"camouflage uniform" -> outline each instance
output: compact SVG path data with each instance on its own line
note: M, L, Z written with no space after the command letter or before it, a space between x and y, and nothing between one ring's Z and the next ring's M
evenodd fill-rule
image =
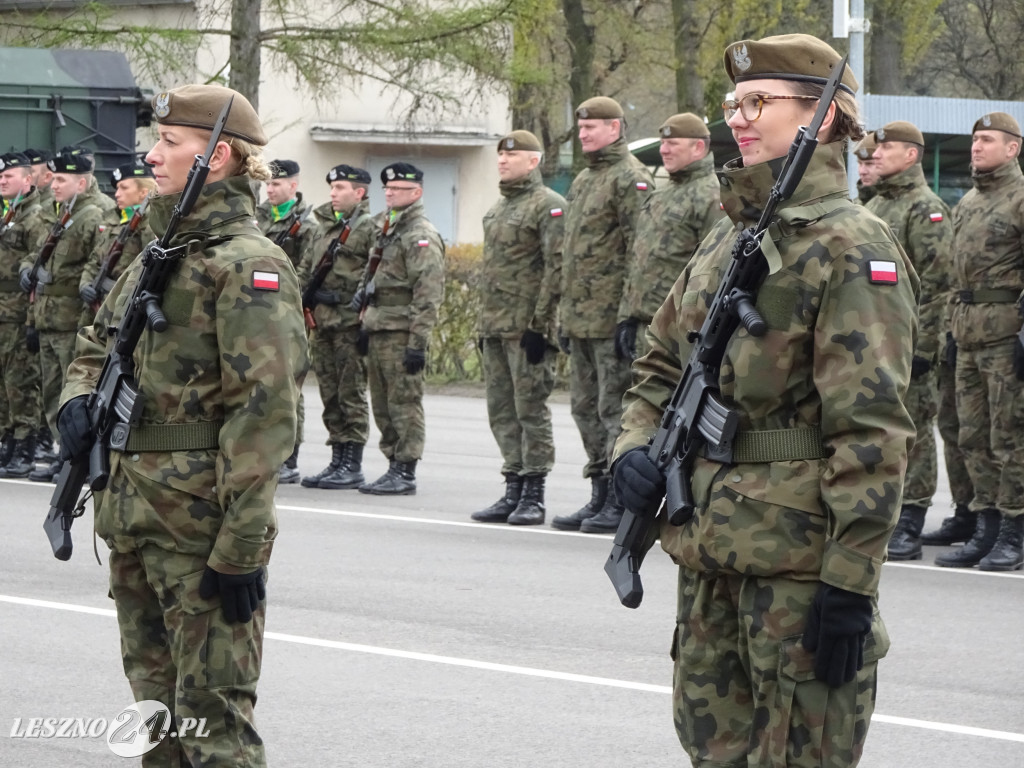
M902 401L908 387L916 324L917 276L882 222L848 200L842 142L819 145L793 198L781 204L773 235L781 260L758 292L756 304L770 330L759 339L740 329L728 344L719 379L724 401L739 414L740 436L765 430L808 431L821 443L820 459L787 459L785 449L763 463L717 464L699 455L689 478L697 513L680 527L663 522L660 543L680 567L678 624L673 642L675 721L679 738L696 766L854 766L859 758L873 708L877 662L887 651L889 641L875 604L881 568L899 507L908 449L915 429ZM700 328L736 240L734 222L750 227L752 209L764 205L781 160L744 167L734 161L723 172L722 201L730 220L719 222L685 269L648 329L649 354L633 363L639 383L625 394L622 433L615 454L648 444L692 348L688 332ZM819 582L870 597L875 611L861 669L853 681L834 689L814 677L814 657L800 641ZM874 284L870 268L882 264L896 268L890 284Z
M79 286L79 290L92 284L107 258L111 248L124 228L128 226L130 217L121 214L119 223L105 225L97 238L93 252L83 266ZM147 219L144 214L137 230L128 236L117 264L111 269L104 283L104 289L101 293L101 300L128 266L142 251L145 245L155 238L149 228ZM85 306L80 324L82 326L91 324L94 314L91 307Z
M263 238L253 219L255 202L245 176L205 185L193 211L183 219L172 246L201 234L229 239L191 250L172 279L161 304L170 326L161 334L145 331L133 359L145 407L125 453L112 452L109 488L95 497L95 531L110 546L111 593L117 609L125 671L137 700L154 699L168 704L174 717L206 718L209 737L167 738L143 758L143 765L265 765L264 749L252 719L262 652L265 602L256 609L251 622L226 624L218 597L200 598L199 584L206 565L226 574L246 574L268 563L277 528L274 501L278 471L294 443L297 394L308 362L297 278L282 253ZM88 394L97 381L108 344L106 326L119 322L142 267L137 259L120 278L98 312L94 325L82 329L61 401ZM175 200L171 195L154 198L149 215L154 232L164 232ZM255 270L278 274L279 291L261 290L253 285ZM156 436L164 449L139 446Z
M630 382L629 361L617 358L614 339L617 316L633 251L635 224L640 210L654 184L648 170L630 153L623 137L600 150L586 154L587 167L576 176L568 193L563 250L562 285L559 313L563 333L571 340L571 409L588 457L582 476L589 478L609 475L610 458L621 419L621 399Z
M483 344L483 362L490 427L503 456L502 474L527 475L547 475L553 467L555 458L550 411L546 403L554 383L554 315L560 287L562 226L566 200L544 184L536 168L521 180L500 183L501 198L484 216L484 252L479 275L480 301L477 329ZM549 348L540 364L530 365L519 342L527 329L548 338Z
M391 461L405 463L418 461L422 457L425 435L425 424L422 401L423 391L423 373L408 374L403 363L406 348L426 351L444 294L445 248L439 233L426 217L421 200L397 212L383 246L383 255L373 281L375 290L364 318L364 329L369 332L368 373L374 419L381 434L380 450Z

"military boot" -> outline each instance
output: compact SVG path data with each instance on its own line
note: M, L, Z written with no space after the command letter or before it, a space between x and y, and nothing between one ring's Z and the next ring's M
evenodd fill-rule
M604 504L597 515L583 520L579 530L584 533L615 533L624 513L624 507L618 500L613 487L608 492Z
M508 517L508 525L535 525L544 524L546 512L544 501L545 475L532 475L523 478L522 493L515 509Z
M11 431L6 431L0 439L0 477L6 476L4 470L13 457L15 448L17 442Z
M342 444L342 460L336 470L319 481L318 487L322 489L353 489L358 488L365 483L365 477L361 470L361 463L364 445L359 443L350 442Z
M291 454L279 470L279 484L293 484L299 482L301 476L297 466L297 462L299 447L296 443Z
M997 509L987 509L978 513L976 529L970 540L966 544L955 551L938 555L935 560L935 564L942 567L957 567L968 568L976 565L992 550L999 532L1001 515Z
M999 531L995 544L991 550L979 563L979 569L983 571L1005 571L1020 570L1024 565L1024 516L1008 517L1004 516L1001 520Z
M967 505L957 504L954 516L945 518L937 531L928 532L921 535L921 543L931 545L948 546L958 543L966 542L972 537L977 525L977 513L971 512Z
M895 561L918 560L922 558L922 546L920 536L926 513L926 508L914 505L904 505L888 546L888 560Z
M551 526L556 529L572 531L579 530L583 520L595 516L603 507L609 490L610 482L610 476L591 477L592 485L592 495L590 501L584 506L571 515L557 516L553 519Z
M59 456L52 461L46 462L35 461L34 468L28 475L28 480L36 482L52 482L61 469L62 462Z
M359 492L376 495L412 495L416 493L415 471L417 460L406 462L392 461L387 472L375 481L358 486Z
M25 439L16 440L12 458L3 467L1 476L11 478L26 478L35 470L35 435L30 433Z
M503 523L508 521L509 517L517 507L524 488L524 478L515 473L505 473L505 491L503 496L487 508L471 513L471 519L478 522L491 523Z
M301 487L313 488L317 487L320 480L332 473L340 466L343 454L343 444L339 443L331 443L332 457L330 462L325 468L315 475L303 477L301 483Z
M35 434L35 461L45 463L51 463L58 458L54 444L53 437L48 427L44 425L37 430Z

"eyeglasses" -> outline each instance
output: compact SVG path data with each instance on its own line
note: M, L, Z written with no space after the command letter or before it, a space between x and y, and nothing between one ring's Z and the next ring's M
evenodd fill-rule
M749 94L740 100L730 99L723 102L722 107L726 121L730 120L739 111L746 122L755 122L760 118L764 104L769 101L784 100L810 100L817 101L818 97L806 95L781 95Z
M403 191L410 191L420 188L417 186L393 186L385 185L382 189L386 192L390 191L394 192Z

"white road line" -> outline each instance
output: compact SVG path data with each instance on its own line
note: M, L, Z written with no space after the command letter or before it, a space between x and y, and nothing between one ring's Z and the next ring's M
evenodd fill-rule
M534 677L669 695L672 689L668 686L656 685L548 670L408 651L266 631L265 638L277 641L396 658ZM1024 743L1024 734L877 714L872 717L873 722L1015 742ZM111 617L117 616L114 610L14 596L0 595L0 603L4 603Z

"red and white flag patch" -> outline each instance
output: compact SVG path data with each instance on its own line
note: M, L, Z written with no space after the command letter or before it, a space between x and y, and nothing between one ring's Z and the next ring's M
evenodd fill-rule
M563 214L563 208L554 208L550 210L550 217L561 217Z
M898 281L898 275L896 263L892 261L870 260L869 265L870 282L878 284L896 284Z
M642 191L647 191L649 186L647 182L640 181L636 183L636 189Z
M253 288L258 290L273 291L279 291L279 273L275 272L254 271L252 281Z
M929 217L931 222L935 223L943 221L943 214L940 212L932 212Z
M428 247L430 244L429 240L425 239L422 239L417 242L418 247Z

